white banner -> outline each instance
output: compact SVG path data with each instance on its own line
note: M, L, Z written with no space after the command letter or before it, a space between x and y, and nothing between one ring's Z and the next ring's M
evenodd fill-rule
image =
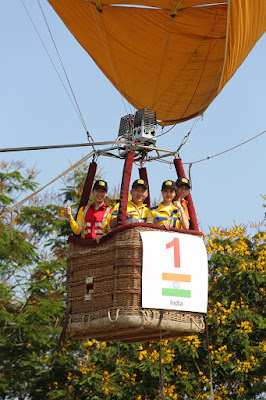
M164 309L207 313L208 289L208 269L207 252L202 237L179 233L171 232L147 231L149 232L141 232L143 247L142 291L142 308Z

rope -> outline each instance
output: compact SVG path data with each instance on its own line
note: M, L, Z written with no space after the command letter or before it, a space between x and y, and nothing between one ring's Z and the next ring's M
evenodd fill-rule
M191 165L202 162L221 155L237 148L245 144L266 133L266 130L245 141L240 143L237 145L230 148L226 150L211 156L192 162L183 162L183 165ZM153 160L165 163L172 164L174 163L172 161L162 160L157 159L159 158L166 157L168 157L172 155L174 153L176 153L176 152L172 152L172 153L163 155L158 157L158 158L155 157L149 158L147 160L148 162Z
M61 351L65 343L67 328L69 321L70 314L71 312L72 307L70 304L70 307L65 310L65 314L64 319L63 328L59 338L58 345L58 347Z
M209 345L209 336L208 327L207 323L206 316L205 314L201 314L203 315L206 331L207 344L208 352L209 363L210 377L210 388L211 400L212 400L216 399L214 397L213 380L212 373L211 361Z
M121 343L117 342L117 348L118 360L121 361L121 355L120 348L120 344Z
M91 140L93 143L93 139L92 137L89 133L84 119L79 106L75 95L71 84L65 68L54 39L52 33L40 2L40 0L37 0L38 3L43 17L49 33L55 49L63 70L68 83L70 89L77 108L82 124L87 134L88 140Z
M194 122L191 128L187 134L185 135L180 144L177 150L176 151L177 154L179 154L179 152L184 145L186 144L193 129L202 117L202 116L198 117L197 117ZM163 134L156 136L158 137L164 135L164 133L161 133Z
M111 316L111 310L108 310L108 318L110 322L117 322L118 318L119 318L119 314L120 310L118 307L116 310L116 314L114 318L114 320Z
M84 157L51 181L47 184L16 204L11 207L8 207L6 212L0 214L1 218L9 212L11 212L19 207L35 195L66 174L96 153L93 151ZM189 171L193 164L199 163L221 155L233 150L251 141L264 134L266 130L245 141L224 151L208 157L192 162L182 163L185 165L189 165ZM173 156L176 152L163 149L154 148L155 151L161 150L162 151L170 153L165 155L157 157L166 157ZM154 157L146 160L146 162L151 161L157 161L167 163L172 165L173 163L172 161L162 160L157 159ZM121 158L109 153L105 153L104 151L98 151L99 154L115 158ZM29 150L32 148L20 148L23 150ZM149 148L146 146L140 146L140 148ZM19 151L19 149L15 149L13 150ZM9 149L3 149L6 151ZM88 145L90 144L85 144Z
M43 190L51 184L65 175L69 172L88 159L95 153L93 152L91 152L66 170L48 183L25 198L22 200L18 202L11 207L8 207L6 211L4 213L0 214L1 217L5 216L9 211L12 215L12 212L16 209L17 209L21 206L27 201Z
M10 243L13 244L13 213L11 210L10 225Z
M163 371L162 354L162 332L160 328L160 339L159 356L159 381L160 389L161 399L164 400L165 400L164 392L164 388Z
M144 319L144 321L148 323L149 324L151 324L153 321L155 317L154 310L150 309L150 310L142 310L141 311L143 315ZM151 315L151 318L148 314L149 311L150 311Z
M188 317L191 321L192 323L196 325L196 327L200 330L198 331L202 332L204 327L202 324L200 325L199 326L197 322L198 318L196 318L192 315L189 315Z
M190 164L189 167L189 171L188 172L190 184L191 189L192 191L192 185L191 172L192 164Z
M177 15L179 8L179 7L183 1L184 0L180 0L178 4L176 5L178 6L174 6L174 2L175 1L171 0L171 6L172 4L171 12L171 16L174 17Z
M47 54L60 81L71 103L75 111L83 126L84 127L77 109L66 87L55 65L49 53L47 48L44 43L39 33L37 28L32 19L28 10L23 1L24 0L21 0L21 4L22 3L27 14L38 36Z
M211 156L206 157L206 158L189 163L182 163L185 164L194 164L202 162L210 159L221 155L239 147L251 141L260 136L266 132L266 130L245 141L224 151Z
M203 114L197 117L196 117L190 129L187 134L186 134L182 140L180 145L177 150L177 154L179 152L183 145L185 145L188 140L189 136L194 128L200 120L201 119L203 118ZM166 132L164 132L158 135L157 134L157 138L166 134L169 130Z

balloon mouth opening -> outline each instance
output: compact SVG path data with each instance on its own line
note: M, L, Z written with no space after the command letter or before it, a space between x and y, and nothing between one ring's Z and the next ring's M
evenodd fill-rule
M108 6L113 7L131 8L140 9L151 9L162 10L162 8L153 6L148 6L144 4L142 5L135 5L131 3L127 4L126 3L122 4L112 3L113 4L108 4Z

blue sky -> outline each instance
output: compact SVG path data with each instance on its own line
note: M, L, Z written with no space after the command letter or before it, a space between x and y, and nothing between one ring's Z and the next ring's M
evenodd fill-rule
M0 69L1 91L0 103L1 111L1 148L27 146L76 143L83 143L87 141L85 132L61 84L20 0L2 0L0 4L0 28L1 58ZM265 134L243 146L226 154L192 166L191 170L193 187L192 196L197 214L200 228L207 231L209 226L231 227L234 222L245 223L262 220L264 212L262 195L266 193L265 180ZM223 151L266 130L266 79L265 75L266 61L266 35L264 35L234 76L204 114L203 120L196 125L180 154L184 163L189 163ZM88 128L95 141L112 140L116 138L120 120L127 112L119 94L95 65L88 55L67 30L48 4L42 0L44 9L69 78ZM13 153L1 153L0 160L21 160L40 171L39 182L44 185L86 154L85 148ZM160 200L160 189L162 181L176 178L175 170L167 165L154 162L147 165L152 198ZM60 66L39 9L37 3L29 0L24 0L39 31L59 70ZM98 163L111 187L120 185L123 161L100 157ZM193 121L177 125L170 133L158 139L157 146L174 150L178 148L180 142L192 125ZM131 179L137 178L138 170L134 167ZM54 184L52 188L57 188L60 184Z

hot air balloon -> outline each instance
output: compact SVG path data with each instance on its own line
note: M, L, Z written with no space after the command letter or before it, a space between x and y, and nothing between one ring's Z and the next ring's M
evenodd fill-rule
M266 21L266 4L264 0L233 0L223 1L201 0L158 0L152 1L138 0L134 1L86 0L48 0L68 28L106 76L125 98L138 110L144 108L156 111L158 121L162 126L169 125L184 121L203 113L233 75L265 31Z
M266 25L266 2L262 0L230 0L226 1L196 0L118 1L102 0L48 0L51 5L78 41L125 99L143 114L143 118L153 110L156 114L156 122L164 127L188 120L202 114L233 75L265 31ZM143 140L141 154L134 123L138 113L124 117L122 128L128 125L127 137L123 131L121 136L134 141L123 149L125 161L120 197L120 207L118 217L118 227L104 237L98 246L92 241L71 236L69 242L67 281L67 305L66 326L71 336L78 338L91 337L101 340L117 340L128 342L174 337L196 333L204 329L202 312L194 312L177 304L168 308L142 307L141 296L142 264L142 249L141 232L157 230L163 232L163 228L140 223L126 225L126 206L133 160L143 154L144 149L155 142ZM191 196L188 199L191 225L189 235L172 228L170 234L196 237L201 240ZM96 163L92 161L79 207L87 204L96 170ZM185 177L181 159L174 159L178 177ZM147 180L146 168L139 168L140 178Z

